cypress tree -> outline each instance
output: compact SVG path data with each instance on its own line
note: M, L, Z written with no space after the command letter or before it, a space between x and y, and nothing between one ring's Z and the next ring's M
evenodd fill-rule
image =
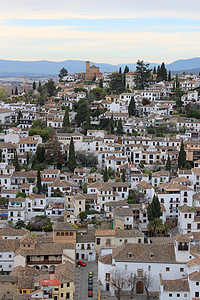
M122 71L120 66L119 70L119 74L122 74Z
M153 220L157 218L160 218L161 214L161 209L158 197L155 194L152 201L153 202L149 205L150 207L150 217L151 219L149 220Z
M107 167L105 167L105 169L103 173L103 181L106 182L108 181L108 176Z
M91 122L89 108L88 110L86 120L84 127L84 134L87 135L87 130L90 128Z
M41 82L39 80L39 87L41 87Z
M153 74L154 74L158 73L156 71L156 67L154 65Z
M132 95L128 108L129 117L134 116L135 116L136 112L135 103L134 97Z
M26 159L27 161L27 165L29 165L30 156L28 151L27 153Z
M129 72L129 68L126 64L124 71L124 75L125 74Z
M15 95L18 95L18 90L16 86L15 91Z
M126 180L125 170L123 168L123 172L121 178L124 183Z
M69 154L68 165L69 170L73 172L76 166L76 160L74 146L73 137L71 137L69 150Z
M20 165L18 161L18 156L16 151L15 149L14 158L13 164L15 168L15 171L20 171Z
M14 95L14 92L12 88L12 95Z
M117 134L123 134L124 130L123 132L122 120L121 119L118 121L117 130Z
M183 141L182 139L181 145L180 152L179 150L178 163L178 168L183 169L185 167L186 163L186 153L184 149L184 146Z
M168 76L168 81L172 81L171 75L171 71L169 71Z
M164 62L161 64L160 73L161 71L161 79L167 81L167 70L166 70Z
M103 79L100 79L99 84L99 88L103 88Z
M66 128L70 127L70 123L69 118L68 108L65 109L65 114L63 120L63 124L61 125L65 128Z
M166 163L165 170L170 171L171 169L171 162L170 157L168 154L168 158Z
M157 75L156 80L157 82L161 81L161 73L160 66L158 66L157 69Z
M37 186L36 184L37 188L37 193L40 194L42 190L41 180L41 176L40 171L38 168L37 175Z
M154 195L151 205L152 207L152 211L154 219L156 218L160 218L161 214L161 210L160 203L158 198L159 197Z
M36 90L36 82L34 80L33 85L33 90Z

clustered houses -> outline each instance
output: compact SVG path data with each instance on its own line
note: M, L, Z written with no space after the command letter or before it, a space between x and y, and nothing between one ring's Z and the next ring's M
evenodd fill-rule
M180 116L176 113L176 103L170 99L173 94L173 82L162 81L151 85L146 90L134 90L134 72L125 73L125 83L128 91L119 95L106 95L104 99L95 99L90 104L92 129L83 134L82 128L76 124L74 107L78 106L78 101L87 97L92 90L98 87L99 81L103 78L103 86L108 88L109 75L100 73L98 68L87 63L86 73L68 75L64 77L63 82L55 83L59 88L57 95L49 98L42 107L20 101L18 103L0 102L1 129L0 156L0 271L0 299L49 299L78 299L75 283L76 260L85 260L89 265L91 261L98 261L98 278L102 294L105 290L110 296L116 293L111 280L113 272L120 270L133 277L132 288L136 294L141 295L148 291L162 299L200 299L200 262L199 258L200 230L200 141L200 122L197 118ZM69 156L70 143L72 139L77 157L83 156L96 161L96 168L89 167L77 158L77 165L73 172L68 170L64 162L59 168L54 168L49 160L46 165L40 164L41 189L40 194L38 188L38 171L33 169L35 157L48 137L33 131L35 123L37 128L43 124L53 128L66 161ZM181 99L184 107L199 103L200 76L180 76L180 85L184 93ZM156 195L160 204L161 218L163 225L167 221L169 237L159 232L160 237L149 237L149 207ZM53 223L51 232L44 232L46 227L42 227L42 232L30 232L27 228L15 229L35 221L46 219ZM184 145L186 160L192 164L190 169L177 169L182 140ZM63 128L63 122L67 106L71 130ZM113 123L113 129L104 130L100 125L104 119ZM129 116L129 105L134 99L136 116ZM83 79L93 80L95 75L97 80L90 85L83 84ZM174 225L179 234L173 235L171 229ZM117 134L119 124L125 134ZM147 288L145 278L151 278L151 283ZM170 170L166 171L166 163L170 159ZM126 286L123 292L128 293L132 287ZM17 167L16 158L21 168ZM159 129L164 129L161 135Z

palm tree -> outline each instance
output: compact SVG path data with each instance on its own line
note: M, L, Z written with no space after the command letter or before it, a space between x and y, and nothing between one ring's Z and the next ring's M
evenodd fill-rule
M166 229L165 225L163 223L162 219L158 218L155 218L155 219L149 222L148 227L149 235L153 236L157 236L158 233L163 233Z

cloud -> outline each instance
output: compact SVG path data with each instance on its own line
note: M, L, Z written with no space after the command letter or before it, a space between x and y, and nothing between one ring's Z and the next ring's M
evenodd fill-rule
M75 19L73 18L82 19L93 19L134 18L157 17L162 18L166 17L175 18L199 18L200 4L200 0L190 0L190 3L186 0L177 0L175 1L169 0L162 5L160 0L139 0L141 1L133 0L127 0L123 1L115 0L103 0L100 2L96 0L73 0L75 1L67 0L57 0L56 2L52 0L36 0L32 1L20 0L8 0L1 3L0 19L57 19Z
M173 59L180 58L180 55L189 56L198 56L198 50L200 47L200 40L196 37L200 35L200 31L196 32L178 32L174 33L170 32L118 32L114 31L104 32L93 32L68 26L49 26L33 27L13 26L4 24L0 26L0 41L2 46L0 50L0 57L6 57L9 53L9 59L13 55L18 55L14 58L23 59L51 59L55 60L74 59L93 59L96 61L107 61L115 63L121 61L126 62L135 61L138 59L143 59L150 61L158 62L163 61L168 62Z

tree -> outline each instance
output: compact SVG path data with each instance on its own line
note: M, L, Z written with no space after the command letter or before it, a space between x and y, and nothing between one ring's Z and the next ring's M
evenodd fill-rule
M68 107L66 107L65 112L64 119L63 117L63 122L62 126L65 128L69 128L70 126L69 116Z
M134 96L132 96L129 104L128 109L129 117L135 116L136 112L136 108L135 103Z
M4 89L0 88L0 101L6 101L8 96L7 97L7 93Z
M151 274L152 273L148 273L143 271L143 277L142 277L144 285L147 295L147 299L150 299L149 294L149 289L152 284L153 280L153 278Z
M120 66L119 70L119 74L122 74L122 70Z
M123 74L117 73L112 73L110 77L109 87L110 87L111 92L117 93L118 94L122 93L125 89L124 81L124 77Z
M100 79L99 84L99 88L103 88L103 79Z
M46 151L45 156L48 161L52 160L53 162L54 170L57 163L57 166L59 166L64 162L64 158L61 149L61 145L60 141L59 143L56 135L53 131L50 136L50 137L49 141L45 144Z
M160 70L161 72L161 80L163 80L167 81L167 72L164 62L162 62Z
M92 154L88 154L85 152L80 152L76 153L76 160L79 166L84 167L92 168L96 168L96 167L98 163L97 157L96 156Z
M76 123L80 126L84 121L86 121L87 114L88 110L88 104L86 99L80 99L78 103L76 104L78 105L77 109L77 113L75 117L75 119Z
M162 233L165 232L166 228L166 227L163 223L162 219L158 218L156 218L152 220L151 219L147 227L148 229L149 235L152 236L157 236L158 233Z
M29 165L30 157L29 151L28 153L27 151L26 159L27 165Z
M121 178L124 183L126 180L125 170L123 169L122 175Z
M26 226L25 222L22 220L20 220L16 222L15 227L17 229L25 228Z
M153 74L156 74L157 73L156 68L154 65Z
M167 160L165 167L165 170L170 171L171 171L171 162L169 154Z
M73 172L76 167L76 160L74 146L73 137L71 137L69 150L69 154L68 163L67 162L69 170Z
M171 75L171 71L169 71L168 76L168 81L172 81Z
M149 205L147 209L148 215L148 220L151 221L149 220L154 220L156 218L160 218L161 214L161 209L159 200L157 196L155 194L152 201Z
M145 64L144 61L142 61L138 60L137 62L135 76L134 80L135 82L135 88L139 90L142 90L146 87L148 87L151 77L151 70L149 68L149 64Z
M128 287L129 283L129 273L121 269L113 269L111 272L110 281L111 285L117 290L117 299L120 300L121 298L121 291L127 287Z
M124 71L124 75L125 74L129 72L129 68L126 64Z
M42 190L41 180L41 176L40 171L38 168L37 175L37 186L36 184L37 189L37 193L40 194Z
M32 89L35 90L36 90L36 82L34 80Z
M23 197L21 198L26 198L26 193L22 192L18 192L16 196L16 198Z
M103 173L103 181L106 182L108 181L108 176L107 167L105 167L105 169Z
M87 219L87 213L83 211L79 213L79 216L82 222L84 219Z
M45 161L45 147L43 146L38 146L36 152L36 160L40 163L44 163Z
M178 168L180 169L184 169L186 164L186 153L184 149L184 146L183 141L182 139L181 145L180 152L179 150L178 163Z
M15 168L15 171L20 171L21 167L20 169L20 165L18 161L18 155L16 150L15 149L14 156L13 164Z
M134 272L131 272L129 278L129 285L131 289L131 292L130 299L134 299L134 291L135 287L138 277L136 272L132 273Z
M89 93L87 98L88 100L89 105L91 102L104 99L106 95L106 91L107 90L103 89L103 87L99 87L99 88L92 89Z
M15 95L18 95L18 90L16 86L15 91Z
M59 75L60 80L64 79L62 78L68 75L68 72L66 68L65 70L64 66L60 71L58 77Z
M87 135L87 132L90 128L91 122L89 109L88 108L86 120L84 127L84 134Z
M123 128L122 122L121 118L118 122L117 129L117 134L123 134L124 133Z

